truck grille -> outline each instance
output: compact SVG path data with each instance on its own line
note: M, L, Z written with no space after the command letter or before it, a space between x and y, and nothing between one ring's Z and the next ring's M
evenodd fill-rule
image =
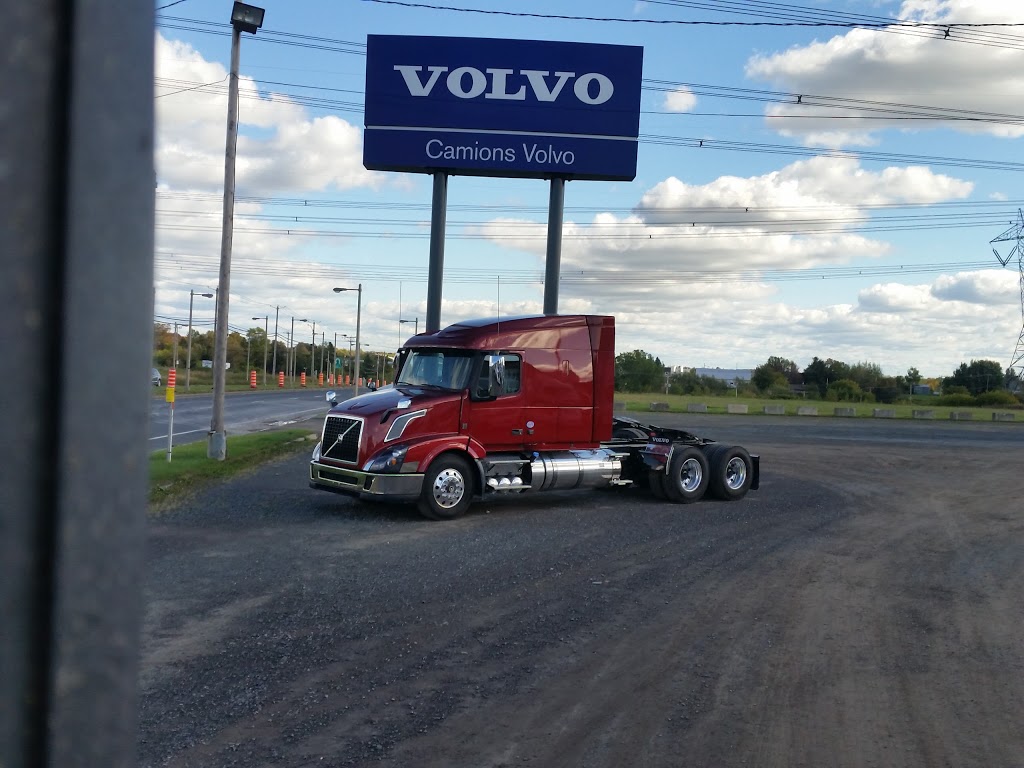
M322 456L335 460L354 464L358 462L362 420L339 416L327 416L325 423L322 445Z

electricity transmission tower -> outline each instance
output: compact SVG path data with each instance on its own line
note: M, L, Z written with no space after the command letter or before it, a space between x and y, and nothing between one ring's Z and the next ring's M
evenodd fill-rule
M1015 368L1018 374L1024 373L1024 340L1024 211L1018 209L1018 222L1013 226L992 240L990 244L1001 242L1013 242L1014 246L1004 259L994 247L993 252L1004 268L1016 255L1018 267L1022 317L1022 326L1009 367L1012 373Z

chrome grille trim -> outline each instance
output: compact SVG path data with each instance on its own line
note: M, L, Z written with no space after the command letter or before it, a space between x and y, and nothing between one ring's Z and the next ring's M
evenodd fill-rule
M362 419L344 415L335 415L329 414L325 420L321 450L321 454L323 458L346 463L358 464L363 423Z

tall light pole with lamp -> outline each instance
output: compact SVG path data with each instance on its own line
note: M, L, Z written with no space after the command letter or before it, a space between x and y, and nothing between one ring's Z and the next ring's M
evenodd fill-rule
M347 340L350 346L350 358L352 355L352 345L354 344L354 340L351 335L342 333L336 334L336 338L339 336ZM343 361L342 368L342 376L344 376L346 369L345 361ZM337 351L337 345L336 348L336 354L338 354Z
M334 293L339 293L349 291L357 291L357 316L355 346L355 362L354 379L353 383L354 387L354 394L358 394L359 388L360 366L360 346L359 342L360 336L361 304L361 299L362 287L360 282L357 288L339 287L333 289Z
M264 350L263 373L263 384L266 388L267 380L267 373L266 369L268 353L269 337L269 314L263 318L257 316L251 318L254 320L265 319L265 339Z
M190 289L190 301L188 331L187 353L186 374L186 391L189 391L190 385L191 354L192 340L192 329L193 307L195 292ZM213 293L200 293L201 297L211 298L215 297Z
M415 334L419 335L418 334L418 317L414 319L400 319L399 322L400 326L403 324L415 323ZM401 337L399 340L399 346L401 346Z
M275 307L275 342L273 355L272 372L272 376L276 379L277 372L276 367L278 336L279 314L280 306Z
M289 364L287 365L289 377L293 380L295 375L296 361L297 354L296 356L294 329L294 324L297 318L292 315L291 322L291 329L289 337ZM308 322L305 318L298 318L298 322Z
M231 12L232 40L229 86L225 159L225 178L218 300L216 324L213 380L214 384L213 406L207 453L208 458L223 461L226 457L226 434L224 422L224 404L226 377L228 310L230 291L230 269L233 228L233 213L235 193L235 161L238 127L238 85L241 35L243 31L253 34L263 25L265 9L235 1Z
M312 335L310 355L310 370L309 372L311 376L315 376L315 332L316 322L312 320Z

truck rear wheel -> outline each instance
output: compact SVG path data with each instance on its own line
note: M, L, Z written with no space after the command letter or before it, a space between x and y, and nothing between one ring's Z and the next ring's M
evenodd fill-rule
M687 445L676 447L662 478L664 491L669 500L684 503L690 503L699 500L704 494L709 484L709 469L708 460L703 451L696 447Z
M717 498L729 501L742 499L749 491L753 478L753 464L749 454L744 448L737 446L713 445L706 448L710 471L709 492Z
M424 481L417 507L423 516L434 520L454 519L464 514L468 509L472 500L473 484L471 468L467 460L456 454L449 453L441 455L433 461L424 477Z

